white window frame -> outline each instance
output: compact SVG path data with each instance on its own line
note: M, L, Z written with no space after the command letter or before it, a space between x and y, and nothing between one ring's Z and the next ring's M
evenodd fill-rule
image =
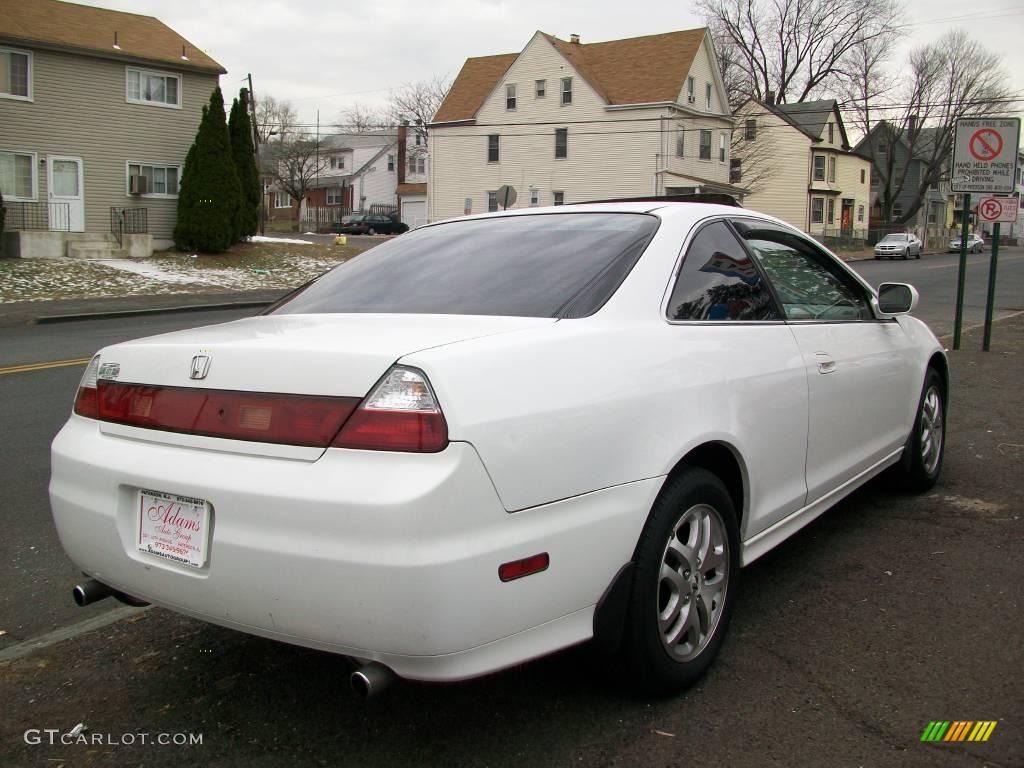
M497 191L486 191L487 208L487 212L496 212L500 210L497 195Z
M127 103L132 104L182 110L183 96L182 89L183 79L180 74L165 71L125 66L125 98ZM142 77L147 76L166 77L176 78L177 83L176 93L177 97L177 104L146 100L141 97L137 99L131 97L129 86L130 72L137 72L140 77L140 95L141 93Z
M407 173L410 175L423 175L426 171L426 166L425 157L421 155L411 155L407 160Z
M836 179L837 167L837 161L834 156L828 158L828 183L835 183Z
M533 188L530 192L530 207L539 207L539 190Z
M513 83L505 85L505 107L506 111L516 111L518 102L517 97L517 84ZM510 101L512 105L509 106Z
M275 192L274 201L274 205L275 209L279 209L292 208L293 205L291 197L288 192L279 190ZM287 203L284 205L280 204L282 194L287 199Z
M811 205L810 212L811 224L824 224L825 210L825 198L821 196L813 196L811 199ZM816 220L815 217L815 203L819 201L821 202L820 218Z
M723 132L720 133L719 160L722 164L728 162L728 156L726 138L727 134Z
M535 98L546 98L546 79L539 79L535 81Z
M342 205L343 199L343 187L329 187L326 191L326 205Z
M387 154L387 168L388 172L394 172L395 168L396 159L394 154Z
M685 158L685 126L677 126L676 129L675 156L679 158Z
M708 161L712 160L712 156L713 150L712 146L713 136L713 131L710 129L700 129L699 133L698 154L698 159L704 161ZM704 141L705 135L708 139L707 144L708 153L707 157L703 157Z
M30 51L13 48L5 46L0 46L0 54L7 53L25 55L28 57L27 73L27 95L25 96L7 93L0 91L0 98L5 99L32 102L34 99L34 60L33 53Z
M688 101L692 102L695 98L695 78L692 76L688 76L687 81L687 91Z
M560 106L571 106L573 102L573 77L561 77L560 94Z
M706 101L706 109L711 112L712 109L712 86L710 83L706 83L705 95Z
M863 224L864 220L865 206L861 204L862 205L858 205L857 214L857 221Z
M827 220L828 224L834 224L835 220L835 197L829 197L826 202L827 212Z
M13 202L38 202L38 180L39 174L38 167L38 156L36 152L32 152L16 150L10 150L0 147L0 153L4 154L21 155L31 157L32 178L31 179L31 197L26 197L11 195L5 195L3 200Z
M825 182L827 171L827 162L825 154L814 154L812 157L812 181L818 181ZM818 179L817 161L820 157L822 161L821 166L821 177Z
M560 190L556 191L552 190L552 205L557 206L561 206L565 204L565 195L564 191Z
M125 195L133 198L138 197L160 199L177 199L179 196L177 190L174 194L149 192L141 195L134 195L130 194L130 167L134 166L145 167L160 168L167 169L174 168L177 172L177 186L180 191L182 171L182 165L179 163L155 162L148 161L128 160L125 164Z

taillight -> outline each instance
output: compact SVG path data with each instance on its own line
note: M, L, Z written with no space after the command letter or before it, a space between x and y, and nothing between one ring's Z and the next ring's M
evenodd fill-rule
M81 380L74 403L74 413L88 418L98 419L97 379L100 357L96 354L89 364Z
M364 400L344 425L332 444L335 447L360 449L414 452L439 452L448 445L447 424L425 375L418 370L395 365Z
M282 394L156 386L101 380L98 391L98 407L100 420L138 427L221 438L326 448L359 402L358 398Z

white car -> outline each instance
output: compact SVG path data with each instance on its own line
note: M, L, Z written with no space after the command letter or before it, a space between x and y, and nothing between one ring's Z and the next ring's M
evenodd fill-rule
M596 637L644 690L669 690L696 680L719 649L732 609L741 570L888 467L918 491L932 486L942 466L948 381L944 350L924 324L908 314L918 298L911 286L888 283L877 293L816 241L775 219L734 207L652 200L516 210L427 225L343 263L257 317L108 346L87 366L70 419L52 443L51 504L62 546L89 579L74 590L81 605L106 596L151 603L244 632L342 654L360 662L352 684L369 693L393 676L433 681L471 679Z
M921 259L923 245L921 240L915 235L911 233L890 233L876 243L874 250L875 259L900 257L905 260L912 256Z
M967 251L971 253L982 253L985 243L982 237L975 233L969 233L967 241ZM961 248L961 238L957 238L950 240L948 247L948 252L960 252Z

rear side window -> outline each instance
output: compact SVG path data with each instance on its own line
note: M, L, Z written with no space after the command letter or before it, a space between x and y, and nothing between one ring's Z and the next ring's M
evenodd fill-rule
M273 314L332 313L394 313L568 317L580 317L593 313L611 296L643 252L660 221L652 215L628 213L577 213L515 216L453 222L419 229L372 249L331 271L274 309Z
M701 228L689 246L666 312L670 320L728 321L764 321L781 319L772 297L758 270L734 235L723 222L715 222Z

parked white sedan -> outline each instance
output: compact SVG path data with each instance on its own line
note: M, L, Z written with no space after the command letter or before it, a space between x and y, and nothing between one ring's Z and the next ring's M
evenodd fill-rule
M667 690L695 681L715 656L729 622L741 570L887 467L918 491L934 484L942 466L948 381L943 349L923 323L908 315L918 298L912 287L890 283L877 293L819 244L784 223L743 209L699 203L634 202L509 211L424 226L337 267L258 317L103 348L88 367L69 420L52 444L51 503L61 541L71 559L92 578L74 590L82 605L105 596L148 602L238 630L350 656L363 665L352 677L355 687L371 693L392 675L433 681L470 679L595 637L645 690Z
M923 248L923 243L914 233L890 233L876 243L874 250L875 259L900 257L905 260L912 256L920 260Z
M970 233L967 238L967 243L966 250L971 253L980 253L984 250L985 243L982 237L975 233ZM948 248L948 252L959 252L961 249L961 238L957 237L949 241Z

